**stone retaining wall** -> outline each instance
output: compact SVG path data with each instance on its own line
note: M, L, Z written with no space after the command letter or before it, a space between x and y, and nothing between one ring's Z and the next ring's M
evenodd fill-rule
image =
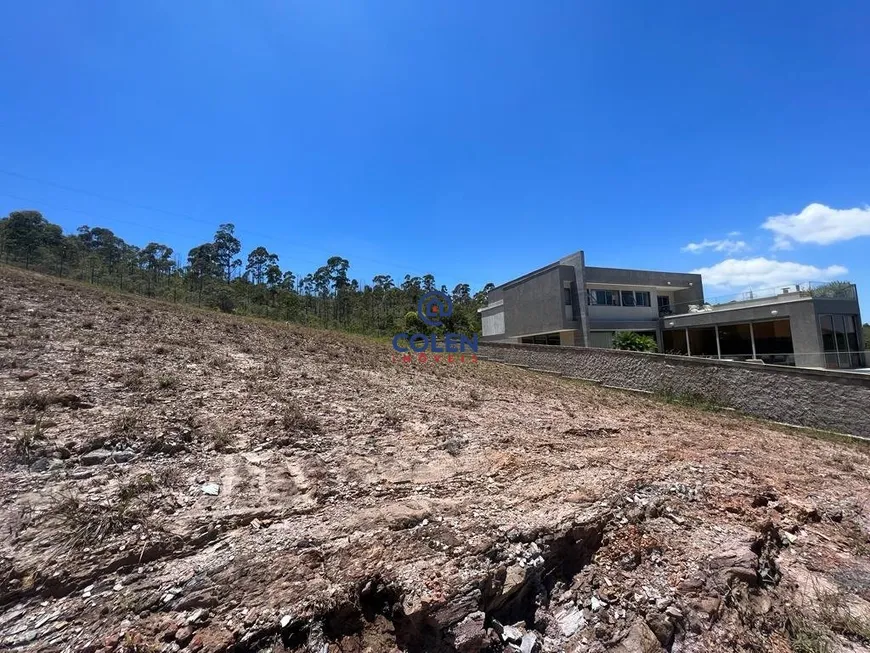
M870 438L870 376L856 373L796 368L604 349L480 342L479 355L492 360L520 365L634 390L693 394L746 413L777 421Z

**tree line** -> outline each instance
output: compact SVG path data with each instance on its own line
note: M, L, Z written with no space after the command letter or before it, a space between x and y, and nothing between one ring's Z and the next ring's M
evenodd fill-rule
M437 286L434 275L414 276L407 274L400 281L387 274L378 274L368 284L350 277L350 261L333 255L318 270L302 275L281 267L278 255L258 245L244 256L233 223L220 224L212 239L190 249L184 261L170 246L152 241L141 247L127 243L107 228L82 226L73 234L64 234L61 227L46 220L38 210L13 211L0 220L0 261L29 269L153 297L214 308L227 312L260 316L327 328L337 328L373 335L391 335L398 330L424 330L415 313L418 299L427 291L438 290L452 296L454 314L445 320L443 330L469 334L481 331L478 308L486 303L486 293L494 287L491 283L473 294L469 284L460 283L450 291L444 286Z

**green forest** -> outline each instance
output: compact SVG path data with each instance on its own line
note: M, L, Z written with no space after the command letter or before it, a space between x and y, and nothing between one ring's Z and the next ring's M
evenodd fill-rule
M438 285L432 274L420 276L405 275L400 281L387 274L378 274L368 283L350 277L351 262L337 255L329 257L323 266L304 275L281 267L279 256L258 244L245 255L233 223L220 224L212 239L194 247L183 257L167 245L152 241L140 247L126 242L107 228L82 226L73 234L64 234L61 227L48 221L38 210L20 210L0 219L0 261L36 271L175 302L192 304L232 313L265 317L318 327L339 329L372 335L392 335L398 330L428 331L415 315L418 298L427 291L439 290L453 297L454 314L444 320L443 331L471 334L481 330L477 309L485 303L486 293L494 286L490 283L473 294L469 284L460 283L451 290Z

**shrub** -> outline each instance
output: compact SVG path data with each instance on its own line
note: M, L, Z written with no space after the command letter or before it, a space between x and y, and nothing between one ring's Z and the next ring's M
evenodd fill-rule
M842 281L831 281L810 289L810 295L816 298L850 298L854 297L854 288L852 282Z
M422 321L416 311L410 311L405 314L404 321L404 328L409 334L420 333L428 334L432 329Z
M655 339L649 336L627 331L616 332L612 342L614 348L622 350L645 352L657 352L657 345Z
M235 310L235 302L233 298L229 293L223 292L218 296L217 301L217 306L220 311L224 313L233 313Z

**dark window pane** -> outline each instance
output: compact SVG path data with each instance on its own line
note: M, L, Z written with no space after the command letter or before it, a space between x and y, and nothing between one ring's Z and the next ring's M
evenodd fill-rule
M846 324L846 332L847 342L850 353L858 352L860 348L858 341L857 324L857 317L850 315L845 316Z
M636 297L636 305L638 306L651 307L651 297L649 291L639 291L635 293Z
M845 316L841 315L833 315L832 319L834 327L835 339L839 356L839 366L842 368L849 368L850 364L847 341L846 337Z
M663 332L663 353L683 354L687 354L686 345L686 340L685 331L681 329L682 330L667 330Z
M718 327L721 352L723 357L732 358L743 360L752 358L752 346L750 328L748 324L729 325Z
M778 320L765 322L753 323L753 329L755 340L755 345L757 357L770 364L793 364L793 347L789 320Z
M693 356L704 356L713 357L717 356L717 350L715 334L715 329L711 327L703 328L689 328L689 340L690 354Z
M672 313L670 306L670 297L666 295L657 295L657 301L659 309L659 315L662 316L668 315Z
M823 348L825 352L836 352L836 346L834 338L834 331L833 327L832 316L828 315L823 315L819 317L822 337Z
M635 306L635 295L634 291L621 291L622 301L622 306Z

